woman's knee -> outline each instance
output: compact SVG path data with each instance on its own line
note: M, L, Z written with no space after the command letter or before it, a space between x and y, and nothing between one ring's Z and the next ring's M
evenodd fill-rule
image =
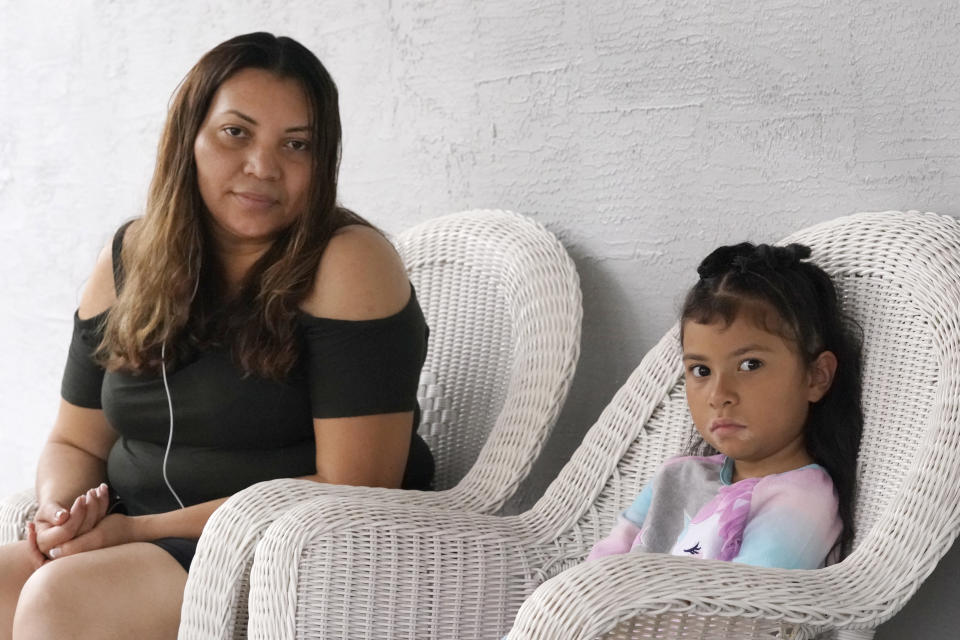
M34 570L34 564L29 554L25 542L11 544L0 546L0 640L6 640L10 638L14 613L23 585Z
M32 573L23 585L14 616L14 638L26 640L38 638L71 637L78 626L83 624L85 616L89 611L84 602L86 595L82 582L82 577L68 557L60 560L47 563Z
M136 638L140 640L176 638L186 573L167 553L154 545L135 543L59 558L44 565L27 580L18 603L13 626L15 640L27 640L55 638L123 639Z

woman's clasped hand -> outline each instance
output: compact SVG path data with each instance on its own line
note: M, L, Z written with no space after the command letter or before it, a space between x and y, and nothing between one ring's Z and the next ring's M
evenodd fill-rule
M123 539L122 532L125 527L118 523L125 518L120 513L110 516L111 524L105 522L111 502L108 486L102 482L98 487L90 489L76 498L68 509L57 503L49 502L39 505L35 518L27 524L27 538L35 565L39 567L50 560L82 551L117 544Z

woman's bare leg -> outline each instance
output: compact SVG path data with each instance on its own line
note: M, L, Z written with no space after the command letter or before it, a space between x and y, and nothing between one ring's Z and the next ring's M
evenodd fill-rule
M23 541L0 546L0 640L10 640L12 631L13 619L19 595L24 584L33 572L33 564L28 553L27 542Z
M37 640L49 638L167 640L176 638L187 573L166 551L150 543L132 543L61 558L46 564L29 577L21 592L13 623L13 639L18 640Z

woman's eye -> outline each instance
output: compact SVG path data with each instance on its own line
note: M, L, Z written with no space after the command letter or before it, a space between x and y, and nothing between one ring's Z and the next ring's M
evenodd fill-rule
M754 359L746 359L740 363L739 368L740 371L752 371L758 369L763 366L762 360Z
M244 132L242 128L234 126L225 126L222 130L225 134L231 137L238 137L243 136Z
M704 365L692 365L689 370L692 376L697 378L709 376L710 372L710 368Z
M309 143L304 140L295 139L288 141L287 146L294 151L305 151L309 149Z

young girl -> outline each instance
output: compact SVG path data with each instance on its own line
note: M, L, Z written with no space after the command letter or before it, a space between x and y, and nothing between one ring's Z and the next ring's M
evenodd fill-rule
M609 535L595 545L588 559L636 550L732 561L777 568L817 568L846 554L853 534L852 515L856 461L862 429L859 341L844 322L833 283L822 269L805 260L811 249L797 244L781 247L744 243L715 250L698 267L700 279L687 295L680 320L687 400L693 420L705 443L720 453L709 457L687 456L668 459L621 517Z

